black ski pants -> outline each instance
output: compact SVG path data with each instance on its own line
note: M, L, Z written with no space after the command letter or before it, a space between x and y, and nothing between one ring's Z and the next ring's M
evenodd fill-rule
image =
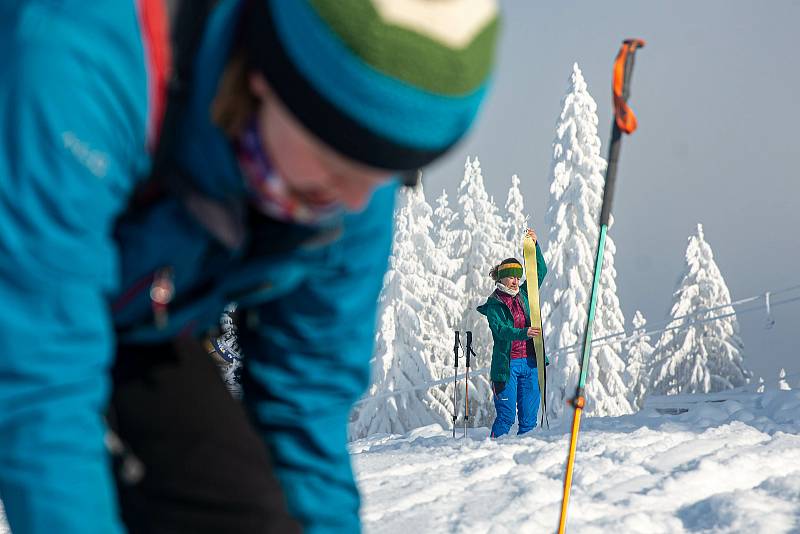
M187 339L159 345L119 346L113 374L113 391L109 420L120 441L114 467L123 522L132 534L285 533L300 532L299 526L288 514L282 490L274 474L265 446L252 425L243 407L226 389L216 366L198 341Z

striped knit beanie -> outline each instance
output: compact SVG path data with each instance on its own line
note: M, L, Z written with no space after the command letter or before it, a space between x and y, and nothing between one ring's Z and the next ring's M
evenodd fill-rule
M260 70L283 102L304 125L324 142L347 157L374 167L402 171L419 168L440 156L457 142L469 128L485 95L492 67L499 26L496 0L249 0L248 10L245 14L245 38L251 51L251 67Z
M507 258L497 266L497 280L508 277L522 278L523 274L523 268L521 263L515 258Z

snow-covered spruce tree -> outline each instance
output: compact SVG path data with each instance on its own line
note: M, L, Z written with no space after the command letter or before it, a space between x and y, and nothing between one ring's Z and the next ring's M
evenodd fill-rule
M477 355L471 364L471 370L490 367L491 361L492 337L485 317L477 312L476 307L484 303L496 287L488 274L491 267L504 259L507 246L503 228L503 221L485 188L478 158L472 161L467 157L464 176L457 193L458 217L454 229L456 236L455 256L461 260L461 275L464 279L464 295L465 309L460 330L473 332L473 347ZM491 398L491 387L488 374L472 376L470 394L470 418L473 426L490 426L494 417L494 409Z
M559 418L575 392L580 373L580 346L569 352L556 352L557 348L580 344L586 324L599 231L599 221L606 163L600 154L600 139L597 133L597 106L590 94L578 65L574 63L566 94L561 102L562 111L557 122L550 173L550 188L545 223L547 228L542 245L549 272L544 282L542 311L545 322L546 348L551 360L548 370L548 410L551 418ZM624 365L621 342L596 342L591 355L586 383L587 397L586 415L619 415L632 412L623 380ZM616 293L615 246L611 236L607 238L593 330L594 340L624 330L624 320Z
M764 393L765 391L765 385L763 377L759 377L758 381L758 385L756 389L757 394L758 393Z
M779 372L779 378L777 388L778 390L787 391L792 389L786 380L786 373L785 368L781 368Z
M731 302L730 293L714 260L711 248L705 240L702 225L698 224L696 234L689 237L685 256L686 266L675 291L670 315L673 319L668 326L680 328L665 331L657 343L653 357L652 392L657 394L702 393L722 391L747 384L752 375L743 365L743 345L740 338L738 322L733 308L723 306ZM726 314L733 315L715 320L707 320Z
M528 225L528 218L524 212L524 206L522 194L519 188L520 180L515 173L511 179L511 184L505 205L505 212L504 225L505 235L508 246L505 257L516 256L520 253L522 240Z
M652 355L654 349L650 342L650 338L646 333L646 321L641 312L637 310L632 321L634 329L632 339L627 342L626 346L627 358L624 379L629 396L629 401L633 409L637 411L643 407L645 398L648 392L649 384L649 373Z
M435 200L436 206L433 213L431 236L437 247L445 252L452 260L457 261L454 252L456 250L453 229L458 215L450 208L448 196L443 188L441 195Z
M415 188L407 191L412 214L412 237L415 253L423 269L424 284L419 284L416 294L424 306L420 314L423 337L426 347L429 369L434 380L451 377L453 372L453 332L463 311L462 292L453 279L460 262L448 257L444 250L437 247L431 235L433 228L432 209L425 199L422 184ZM439 410L442 405L448 407L447 414L437 413L437 417L446 416L448 424L452 424L452 413L453 383L432 387L430 392L439 402L432 405L433 410Z
M395 230L392 253L379 300L378 328L372 366L372 383L366 397L355 409L352 415L349 432L351 439L358 439L374 433L404 433L413 428L434 423L448 425L453 407L445 393L437 389L426 389L407 392L383 398L385 393L407 389L435 379L431 369L431 354L426 337L427 319L434 313L424 301L433 290L425 267L417 251L418 243L425 240L428 229L425 225L417 225L415 214L420 208L416 205L420 198L415 190L403 189L398 195L398 203L395 213Z
M461 326L464 303L463 301L464 277L461 271L462 259L457 257L457 249L456 240L458 235L454 230L458 215L450 208L447 193L443 190L441 195L436 199L436 207L433 212L432 223L430 234L436 249L441 251L441 255L437 256L438 263L435 267L438 274L443 275L456 284L456 291L459 296L459 306L446 309L447 323L452 331Z

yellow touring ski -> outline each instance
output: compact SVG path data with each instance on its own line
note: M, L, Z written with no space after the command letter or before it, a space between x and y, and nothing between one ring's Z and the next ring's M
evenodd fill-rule
M544 333L542 327L538 280L538 273L536 255L536 242L527 234L523 240L523 249L525 273L527 287L531 326L539 329L540 334L533 338L538 375L538 380L541 403L542 423L546 420L546 363L544 345Z

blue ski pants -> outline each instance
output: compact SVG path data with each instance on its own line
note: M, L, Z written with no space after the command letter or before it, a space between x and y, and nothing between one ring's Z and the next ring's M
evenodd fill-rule
M510 363L510 375L507 382L492 382L494 394L494 403L497 414L492 427L492 437L498 437L508 433L515 420L518 411L519 416L518 435L528 432L536 426L537 416L540 403L540 393L538 383L537 369L535 365L535 360L528 358L512 359Z

